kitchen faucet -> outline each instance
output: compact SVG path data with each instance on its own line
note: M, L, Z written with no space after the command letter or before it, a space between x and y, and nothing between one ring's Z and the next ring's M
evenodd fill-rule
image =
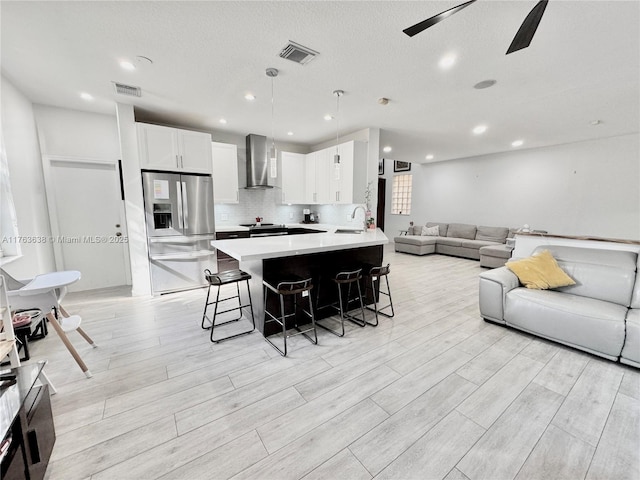
M354 219L355 217L356 212L358 209L362 209L364 217L363 228L363 230L366 230L366 220L367 222L366 216L366 212L365 208L361 205L357 205L354 209L352 213L351 218Z

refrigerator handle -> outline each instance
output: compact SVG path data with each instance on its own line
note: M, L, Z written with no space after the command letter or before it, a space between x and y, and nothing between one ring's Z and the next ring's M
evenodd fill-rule
M181 229L183 228L183 200L182 202L183 197L181 189L181 183L180 181L176 181L177 196L178 212L178 228Z
M183 205L184 223L184 228L187 229L189 225L188 216L189 216L188 207L187 187L186 182L182 182L182 201Z

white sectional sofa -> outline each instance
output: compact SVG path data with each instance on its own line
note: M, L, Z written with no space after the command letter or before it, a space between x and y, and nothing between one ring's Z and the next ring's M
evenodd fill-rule
M419 255L435 253L463 257L481 261L481 266L495 267L503 265L510 256L511 250L505 246L506 238L514 232L505 227L498 227L478 226L469 224L428 222L425 227L438 227L438 235L421 235L422 226L414 226L403 236L394 237L395 251ZM483 247L490 247L490 254L482 255Z
M575 285L549 290L535 290L522 287L517 276L504 266L480 274L479 306L482 317L486 320L503 324L613 360L640 368L640 261L637 253L630 251L612 250L546 245L535 250L534 254L546 249L550 251L560 267L575 281Z

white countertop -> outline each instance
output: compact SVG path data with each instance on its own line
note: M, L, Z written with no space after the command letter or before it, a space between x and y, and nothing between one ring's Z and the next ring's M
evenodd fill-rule
M216 225L216 229L215 227L216 232L228 232L245 231L249 231L249 227L234 225L220 226Z
M380 229L368 230L363 233L347 234L335 233L336 229L347 229L351 227L339 227L323 224L295 224L295 226L326 230L326 233L303 234L222 240L211 241L211 245L240 261L247 261L309 254L387 244L389 240Z

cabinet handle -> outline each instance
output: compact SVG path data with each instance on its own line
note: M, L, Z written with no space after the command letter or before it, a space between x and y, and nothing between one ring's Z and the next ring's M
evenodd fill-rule
M177 153L176 156L176 167L179 168L180 164L179 166L179 161Z
M180 157L181 167L184 168L183 156L181 154Z
M239 201L239 192L240 191L236 190L236 201Z

